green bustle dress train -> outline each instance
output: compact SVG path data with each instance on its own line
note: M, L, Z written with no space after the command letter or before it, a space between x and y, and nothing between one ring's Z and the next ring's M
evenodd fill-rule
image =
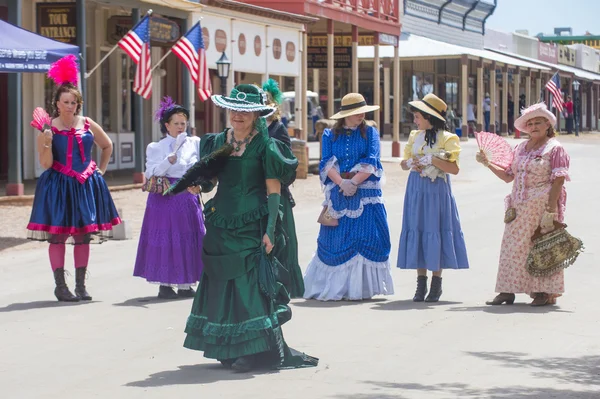
M242 356L257 355L257 363L280 368L315 367L319 360L287 347L280 327L291 318L288 293L277 277L282 266L273 256L264 254L262 239L266 230L268 214L266 179L279 179L283 186L293 177L298 163L290 149L277 140L269 138L266 134L259 134L250 141L241 157L231 156L223 170L218 173L218 185L216 195L204 205L206 234L204 238L202 255L204 270L185 329L187 336L184 343L185 348L203 351L205 357L223 361L234 360ZM201 158L221 147L226 142L226 132L216 134L206 134L201 141ZM280 220L276 230L275 247L286 244ZM203 185L203 192L213 189L208 185Z

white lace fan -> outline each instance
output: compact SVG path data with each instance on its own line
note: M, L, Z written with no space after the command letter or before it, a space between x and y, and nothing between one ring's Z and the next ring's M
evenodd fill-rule
M508 168L512 163L514 155L512 147L505 139L493 133L485 132L476 132L475 137L480 150L485 154L489 162L494 164L503 168Z

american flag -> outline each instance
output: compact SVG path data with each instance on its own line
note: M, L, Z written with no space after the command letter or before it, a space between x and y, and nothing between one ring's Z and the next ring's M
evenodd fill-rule
M133 88L134 92L146 99L150 98L152 91L151 56L150 49L150 16L145 16L117 43L121 47L137 65Z
M556 108L560 112L562 112L564 106L560 83L560 78L557 71L547 83L545 87L552 95L552 106Z
M212 90L209 72L207 64L205 48L200 23L198 21L172 48L173 52L186 66L190 72L192 79L197 85L198 94L202 101L206 101L211 95Z

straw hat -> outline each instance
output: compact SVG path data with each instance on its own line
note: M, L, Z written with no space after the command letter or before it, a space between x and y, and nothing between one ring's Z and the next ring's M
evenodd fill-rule
M275 108L266 104L267 100L267 95L262 89L254 85L246 84L240 84L233 89L228 97L221 95L213 95L211 98L214 104L220 107L239 112L259 112L260 116L267 117L275 111Z
M527 127L527 122L531 119L538 117L542 117L547 119L551 123L552 127L556 125L556 118L554 114L548 110L545 103L541 102L533 105L523 110L521 116L514 121L515 128L520 131L528 133Z
M331 116L330 115L330 119L341 119L353 115L374 111L380 108L378 105L367 105L365 99L361 94L357 93L349 93L342 98L341 103L341 107L339 112Z
M447 108L447 104L437 96L429 92L422 100L418 100L409 102L409 105L425 113L435 117L441 121L446 122L446 118L441 114L445 114Z

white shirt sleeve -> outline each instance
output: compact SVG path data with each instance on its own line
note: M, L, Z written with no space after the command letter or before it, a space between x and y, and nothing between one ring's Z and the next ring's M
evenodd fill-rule
M171 165L168 159L169 154L162 147L160 142L156 143L150 143L147 148L146 155L146 164L145 177L148 179L153 176L165 176L167 172Z

